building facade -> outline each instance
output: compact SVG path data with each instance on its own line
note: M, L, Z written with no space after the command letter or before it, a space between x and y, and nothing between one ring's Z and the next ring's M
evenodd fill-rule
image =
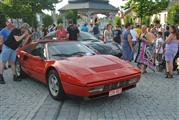
M154 14L151 18L151 22L153 22L155 18L155 17L159 18L162 25L166 25L167 24L168 10L170 7L176 4L179 4L179 0L170 0L169 5L167 9L157 14Z

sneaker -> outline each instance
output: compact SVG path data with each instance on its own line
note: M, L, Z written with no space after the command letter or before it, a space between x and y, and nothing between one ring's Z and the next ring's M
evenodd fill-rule
M15 75L13 77L14 82L15 81L21 81L21 78Z
M4 79L2 75L0 75L0 84L5 84L5 83Z

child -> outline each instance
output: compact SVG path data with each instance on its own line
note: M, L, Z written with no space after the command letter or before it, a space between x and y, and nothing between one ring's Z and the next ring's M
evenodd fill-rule
M164 51L163 48L164 40L162 38L162 32L158 32L157 37L155 44L155 49L156 61L156 65L160 65L158 64L162 62L162 56Z

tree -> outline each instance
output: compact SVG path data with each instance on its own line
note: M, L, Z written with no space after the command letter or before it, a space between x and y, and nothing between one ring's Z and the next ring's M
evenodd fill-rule
M1 28L5 27L6 17L4 13L5 12L1 10L4 10L2 9L3 5L0 1L0 28Z
M48 26L53 24L53 20L51 16L49 15L45 15L43 19L44 26L47 27L48 27Z
M65 12L65 16L68 20L71 19L75 25L77 22L77 11L76 11L69 10Z
M57 24L63 23L62 15L61 17L60 14L57 18Z
M141 19L141 23L142 21L145 16L150 16L154 14L156 14L167 8L169 1L170 0L154 0L156 1L152 0L129 0L129 1L123 8L127 9L131 8L132 9L136 12L138 18L139 16Z
M142 22L144 22L141 24L150 25L150 16L146 16L144 17Z
M174 5L169 8L168 15L168 19L167 20L169 24L175 25L179 25L179 4L175 4L177 5Z
M121 20L119 16L115 16L114 21L114 25L116 26L117 24L120 28L121 26Z
M4 28L5 26L6 19L5 15L1 12L0 13L0 28Z
M34 26L36 21L34 20L36 20L35 16L36 18L36 13L40 13L45 9L50 10L54 10L54 4L58 3L58 0L2 0L3 5L4 4L2 8L1 8L4 14L5 13L8 17L15 18L21 18L26 21L28 21L28 23ZM32 22L29 22L30 21Z
M131 16L127 15L125 18L125 24L128 23L133 23L133 20Z
M156 15L153 21L153 23L156 23L158 20L160 23L160 20Z

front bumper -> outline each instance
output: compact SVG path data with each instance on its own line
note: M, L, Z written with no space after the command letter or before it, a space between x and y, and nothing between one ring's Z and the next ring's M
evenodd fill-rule
M132 80L135 78L131 78L127 80L116 80L112 82L108 82L110 81L103 83L93 83L93 85L81 86L74 85L63 81L62 82L63 87L66 94L78 96L85 97L89 97L98 96L106 94L110 93L109 92L109 91L120 88L122 88L122 90L124 90L136 87L136 85L140 78L140 76L135 77L136 79L136 81ZM102 88L102 89L99 88L103 87Z

